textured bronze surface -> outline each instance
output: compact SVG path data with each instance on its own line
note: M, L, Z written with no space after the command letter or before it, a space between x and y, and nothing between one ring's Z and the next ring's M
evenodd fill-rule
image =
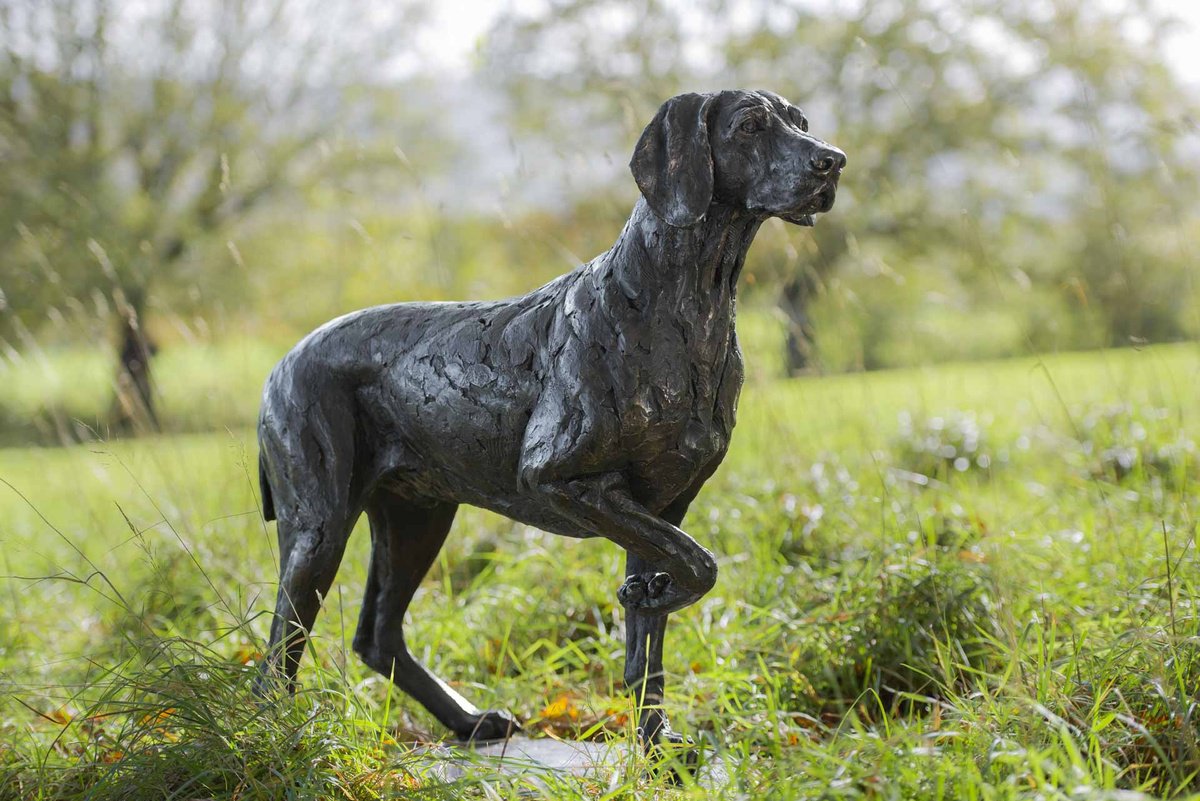
M845 155L809 134L801 111L768 91L680 95L666 102L643 132L629 165L642 195L612 249L527 295L497 302L405 303L370 308L335 319L308 335L275 367L266 383L259 424L260 468L264 515L278 521L281 577L262 690L278 677L290 686L322 600L329 590L354 523L365 510L373 537L371 563L354 648L370 667L389 677L462 739L504 738L518 727L507 712L480 711L415 660L405 642L401 626L408 604L446 538L459 503L483 507L547 531L571 537L605 537L627 550L627 576L616 595L627 612L627 686L638 699L644 741L677 740L661 711L663 635L668 614L695 602L713 586L718 568L712 554L679 528L687 507L721 462L730 441L744 368L734 326L737 278L759 225L771 215L803 226L831 207Z

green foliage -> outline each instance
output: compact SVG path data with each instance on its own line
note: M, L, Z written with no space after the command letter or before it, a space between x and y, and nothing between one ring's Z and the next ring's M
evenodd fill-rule
M131 10L105 0L57 0L48 4L0 3L4 26L17 34L0 43L0 152L5 158L0 213L0 333L27 355L36 346L107 338L113 313L132 307L157 339L251 325L281 342L342 311L385 300L501 296L521 292L604 249L614 239L632 198L622 164L642 124L662 99L680 90L737 85L775 88L809 108L815 131L851 154L837 209L810 232L766 225L747 264L745 297L764 309L786 296L783 319L803 315L807 332L820 331L818 362L830 372L1175 339L1200 333L1200 295L1184 245L1197 231L1192 119L1197 103L1163 62L1170 26L1156 4L973 2L950 9L924 2L816 9L789 2L734 11L723 0L694 4L573 0L498 19L479 52L479 91L499 92L521 150L539 151L515 176L561 186L567 197L551 210L531 210L517 192L498 215L435 205L425 185L445 178L461 145L446 131L448 116L426 106L439 77L421 73L386 85L377 82L379 64L417 34L424 7L408 3L367 32L349 10L316 31L305 27L305 0L228 0L209 19L172 0ZM55 430L62 415L49 414L42 427Z
M785 237L768 230L753 250L746 272L792 316L810 318L826 370L863 369L1175 339L1194 334L1200 302L1192 263L1179 244L1196 227L1194 133L1197 99L1166 65L1163 45L1173 28L1158 3L1107 4L974 1L949 8L934 1L825 6L786 2L744 7L719 1L683 6L603 0L566 0L499 22L488 44L490 77L511 97L519 123L570 151L583 150L594 137L613 153L625 153L659 102L678 91L734 87L771 87L808 109L814 134L839 144L850 156L835 210L810 231ZM587 137L578 136L580 118L593 123Z
M7 359L0 357L0 447L27 444L59 444L108 438L107 407L112 388L111 359L102 349L77 347L38 350L24 356L12 352ZM263 384L270 369L288 347L242 338L217 344L197 343L166 348L156 362L160 416L164 431L177 433L221 430L249 426L256 419Z
M282 797L368 799L403 796L410 791L432 798L454 797L451 786L437 779L432 761L381 747L395 741L363 710L354 710L344 689L334 689L338 676L326 677L331 687L305 693L296 698L256 704L247 701L255 671L223 654L178 637L155 640L147 656L120 664L90 689L97 695L89 707L56 709L46 718L63 727L70 764L50 767L17 758L0 773L0 791L8 797L44 798L135 799L187 797L269 799Z
M931 478L944 478L951 472L990 471L996 458L987 450L984 427L973 413L960 413L940 415L914 421L909 413L901 413L900 427L896 442L897 460L898 466L920 476Z
M500 18L480 44L476 74L450 87L487 96L501 107L519 163L511 182L555 188L554 200L506 187L496 199L477 196L487 176L471 173L456 156L484 147L486 168L501 160L488 136L461 142L451 133L471 109L442 107L445 76L421 71L392 80L386 64L419 38L425 4L406 2L365 28L351 6L309 27L310 0L223 0L208 14L177 0L128 7L106 0L60 0L38 4L0 2L1 26L15 32L0 43L0 336L21 352L109 340L114 314L133 313L160 344L224 338L245 328L283 344L338 313L391 300L497 297L521 293L600 252L614 240L635 196L623 165L637 133L662 99L678 91L739 85L775 88L807 108L816 133L841 145L850 156L837 207L811 230L765 225L745 267L744 307L778 316L777 332L820 332L809 367L835 372L1173 340L1200 334L1200 292L1185 243L1196 238L1195 93L1182 86L1163 59L1172 28L1157 4L1098 5L1081 2L880 3L828 8L788 2L745 7L718 0L684 6L647 0L561 0ZM33 419L45 440L71 430L79 407L46 405ZM433 184L457 189L463 204L438 204ZM103 428L107 414L85 420Z
M974 562L978 552L964 550L958 545L933 543L930 547L899 546L879 562L868 557L848 563L839 557L837 565L823 570L812 555L805 557L806 565L824 575L811 586L804 626L816 629L799 640L805 645L790 655L789 671L779 671L789 680L779 688L783 708L812 715L848 712L856 707L863 718L873 721L916 709L925 710L947 691L961 687L968 672L995 668L995 654L987 638L996 634L1000 612L990 599L987 565ZM857 588L853 594L844 592L850 582ZM838 625L853 620L852 626Z
M369 537L360 525L318 623L296 700L256 705L248 697L274 594L274 536L257 515L252 431L89 444L83 447L0 451L4 607L0 621L0 787L1 798L554 797L704 797L966 799L1180 798L1200 789L1194 695L1200 675L1192 457L1163 472L1145 465L1122 475L1094 469L1103 450L1130 441L1145 455L1200 434L1200 354L1193 345L813 379L754 381L746 388L731 457L691 510L683 526L719 554L719 584L701 603L672 617L666 661L673 723L720 753L730 779L711 790L671 787L636 760L595 780L500 780L488 765L468 766L462 780L448 781L440 753L419 745L444 734L435 721L362 665L349 648L365 576ZM536 736L628 737L630 704L620 689L624 618L613 598L622 559L610 542L563 540L473 509L462 509L448 544L416 599L406 633L420 657L479 705L510 707ZM978 452L1009 458L987 481L949 468L934 482L915 481L899 416L908 412L912 429L956 443L946 409L971 409L979 422ZM221 362L208 354L184 358L178 380L202 387Z
M1186 486L1196 475L1197 451L1195 442L1178 428L1170 409L1149 407L1136 409L1129 404L1115 404L1087 410L1080 418L1076 441L1087 473L1095 477L1117 482L1136 478L1140 483L1167 482L1178 487Z
M105 0L0 1L0 152L5 164L0 181L0 336L26 349L39 336L97 340L111 329L114 316L151 327L148 317L245 314L249 274L231 237L250 228L265 209L279 209L313 187L344 191L369 170L376 179L401 172L393 137L413 120L398 108L393 90L369 86L371 77L415 25L420 11L410 3L379 11L367 28L354 10L321 8L322 25L312 26L310 16L319 6L306 0L228 0L201 6L180 0L131 5ZM440 145L416 148L432 163Z

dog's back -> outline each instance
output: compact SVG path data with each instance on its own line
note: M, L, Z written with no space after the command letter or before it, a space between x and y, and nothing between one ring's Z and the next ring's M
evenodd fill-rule
M371 308L336 319L309 334L275 366L266 382L259 420L260 472L264 517L275 520L285 502L302 503L298 487L327 483L339 467L351 468L339 480L353 484L343 496L353 506L378 482L413 483L414 494L466 501L515 487L517 460L526 422L540 389L546 341L569 274L525 296L498 302L438 303L402 303ZM300 475L304 471L324 471L326 475Z

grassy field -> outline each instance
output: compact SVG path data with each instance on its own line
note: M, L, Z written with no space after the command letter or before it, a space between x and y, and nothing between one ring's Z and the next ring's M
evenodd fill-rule
M1200 478L1200 346L1182 346L747 384L731 457L691 510L683 526L720 556L721 579L706 600L672 618L667 651L668 708L677 726L721 754L731 776L716 787L673 786L635 761L608 777L547 785L498 779L484 768L448 783L426 743L445 735L433 719L361 664L349 649L365 574L368 538L361 524L318 625L295 704L251 704L248 689L267 629L275 578L274 530L258 516L253 431L241 426L258 402L216 393L211 354L182 355L166 406L230 424L223 432L0 452L0 798L258 798L652 797L955 799L1178 798L1200 790L1200 619L1197 615L1196 499ZM478 705L509 708L535 736L628 737L630 703L622 694L622 609L613 602L623 560L613 544L557 538L466 508L412 610L408 634L415 651ZM41 398L48 390L9 381L0 398ZM246 358L247 387L270 360L255 350Z

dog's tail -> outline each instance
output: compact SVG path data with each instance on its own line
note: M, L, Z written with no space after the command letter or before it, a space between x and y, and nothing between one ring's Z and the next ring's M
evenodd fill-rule
M264 455L260 452L258 461L260 490L262 498L262 513L265 521L271 521L276 519L273 497L266 470Z

